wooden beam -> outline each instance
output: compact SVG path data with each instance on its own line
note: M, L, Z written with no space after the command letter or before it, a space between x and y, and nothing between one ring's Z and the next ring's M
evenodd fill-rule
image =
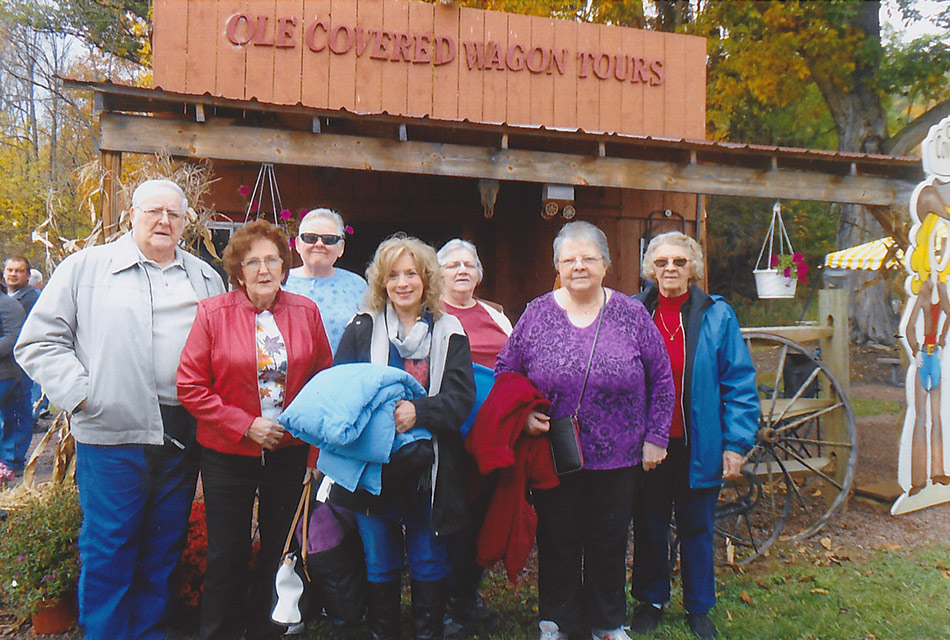
M102 112L100 150L154 154L165 149L173 156L218 159L404 173L651 190L655 191L777 198L831 202L906 206L915 184L900 180L862 176L839 176L809 171L752 169L716 164L685 164L638 159L588 156L572 154L413 141L399 142L390 139L304 132L279 129L220 125L211 120L205 123Z
M98 201L99 207L99 215L102 222L102 239L108 239L118 228L119 214L117 199L121 169L122 151L106 150L100 149L100 159L101 187Z

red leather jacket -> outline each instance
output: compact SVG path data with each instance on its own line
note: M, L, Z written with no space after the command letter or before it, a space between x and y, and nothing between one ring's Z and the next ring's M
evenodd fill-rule
M255 319L257 311L242 289L199 301L194 323L183 350L177 375L178 394L183 406L197 419L197 440L203 446L222 453L261 456L261 446L244 436L254 419L261 415L258 387L257 353L255 338ZM284 404L289 404L313 375L332 364L332 354L317 305L307 298L280 290L271 310L287 347L288 365ZM304 444L286 433L278 447Z

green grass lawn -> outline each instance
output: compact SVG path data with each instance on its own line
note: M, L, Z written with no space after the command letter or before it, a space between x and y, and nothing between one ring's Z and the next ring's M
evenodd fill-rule
M741 574L724 567L718 573L719 602L712 615L723 639L782 640L786 639L845 640L863 639L892 640L932 640L950 638L950 547L949 543L924 550L880 552L862 560L841 560L841 564L829 563L820 556L789 551L759 561ZM503 621L500 629L490 637L505 640L534 640L537 636L537 599L535 589L522 585L517 592L498 575L492 574L483 588ZM678 583L667 616L653 637L672 640L692 638L686 625ZM314 622L305 638L321 640L333 638L367 638L369 633L363 628L347 634L332 631ZM404 616L408 617L408 598L404 596ZM406 618L403 637L411 638Z
M849 399L853 410L856 417L861 417L885 414L895 414L900 412L903 404L897 401L878 398L864 398L851 396Z

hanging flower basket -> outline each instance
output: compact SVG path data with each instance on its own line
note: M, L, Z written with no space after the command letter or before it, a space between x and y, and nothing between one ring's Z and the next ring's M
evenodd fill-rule
M773 212L768 231L753 272L759 299L794 298L799 280L803 282L808 269L801 255L794 252L781 215L780 203L776 202L773 207ZM767 262L763 264L763 258L767 258Z
M754 274L758 297L764 299L793 298L796 292L797 282L795 278L787 277L777 269L755 269Z

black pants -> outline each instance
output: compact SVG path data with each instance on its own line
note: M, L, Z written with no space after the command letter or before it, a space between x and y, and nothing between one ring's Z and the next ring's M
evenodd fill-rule
M260 457L225 454L206 448L202 448L201 473L206 506L208 541L207 566L201 608L200 638L207 640L239 639L244 634L248 640L279 637L284 628L270 622L270 614L274 601L274 579L282 548L301 494L308 452L308 446L296 446L265 453L264 465ZM259 492L258 521L261 544L253 576L247 576L251 537L251 524L254 500Z
M625 595L626 567L625 560L629 526L640 467L631 467L616 470L600 471L584 470L561 477L561 485L552 489L532 492L538 519L537 539L539 558L539 612L541 620L551 620L557 623L561 631L570 635L589 634L591 628L616 629L624 624L626 617Z

